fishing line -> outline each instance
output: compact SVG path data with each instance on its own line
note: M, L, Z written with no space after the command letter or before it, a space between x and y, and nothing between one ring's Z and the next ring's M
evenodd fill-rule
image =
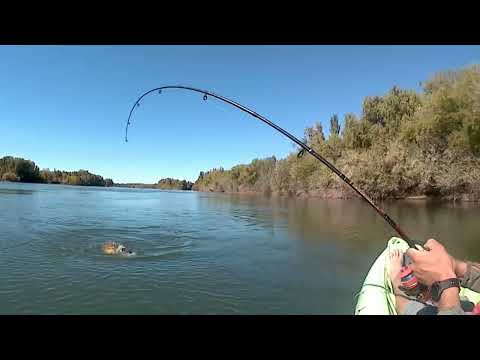
M233 121L237 121L239 117L241 118L248 118L246 117L248 116L243 113L237 113L238 117L233 115L235 113L234 112L231 107L226 108L228 107L220 105L224 102L220 102L215 99L208 99L208 105L211 105L225 114L228 119Z

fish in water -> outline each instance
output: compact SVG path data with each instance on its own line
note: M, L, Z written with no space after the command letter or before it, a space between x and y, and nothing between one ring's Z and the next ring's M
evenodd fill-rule
M104 254L110 255L131 256L136 254L136 253L128 249L123 245L113 242L109 242L107 243L102 245L102 250Z

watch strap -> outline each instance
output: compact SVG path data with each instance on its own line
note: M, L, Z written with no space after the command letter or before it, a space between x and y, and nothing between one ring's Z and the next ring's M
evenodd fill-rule
M432 293L432 297L434 301L439 301L444 290L454 287L457 287L460 291L460 280L457 278L451 278L445 280L439 281L433 284L432 290L434 290Z

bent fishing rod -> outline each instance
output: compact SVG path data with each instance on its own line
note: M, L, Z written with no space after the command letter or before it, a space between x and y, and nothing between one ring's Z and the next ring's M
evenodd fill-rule
M217 99L231 105L240 110L243 111L256 118L273 128L291 140L302 148L301 153L307 152L321 162L338 176L377 212L400 236L412 248L416 248L415 242L411 240L397 223L381 208L373 202L373 200L357 187L349 178L326 159L316 152L314 149L298 139L294 136L271 121L247 107L227 98L209 91L191 87L176 85L178 86L166 86L155 88L144 93L136 100L130 111L126 125L125 136L125 141L128 142L128 129L131 124L131 117L136 107L140 106L140 101L147 95L154 92L162 93L162 90L169 89L179 89L191 91L203 94L203 100L207 100L209 96Z

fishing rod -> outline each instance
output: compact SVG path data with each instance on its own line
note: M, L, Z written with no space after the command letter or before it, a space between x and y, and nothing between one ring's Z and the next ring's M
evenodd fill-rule
M415 242L410 239L402 229L384 210L374 203L372 199L359 189L355 185L349 178L326 159L319 154L312 148L291 134L263 116L250 109L245 106L227 98L209 91L191 87L176 85L178 86L166 86L155 88L144 93L136 100L130 111L127 122L125 132L125 141L128 142L128 129L131 124L131 117L136 107L140 106L140 101L147 95L154 92L161 94L163 89L180 89L187 90L203 94L203 100L206 101L210 96L233 106L245 112L258 119L287 137L302 148L301 153L307 152L320 161L338 176L377 212L400 236L412 248L416 248Z

